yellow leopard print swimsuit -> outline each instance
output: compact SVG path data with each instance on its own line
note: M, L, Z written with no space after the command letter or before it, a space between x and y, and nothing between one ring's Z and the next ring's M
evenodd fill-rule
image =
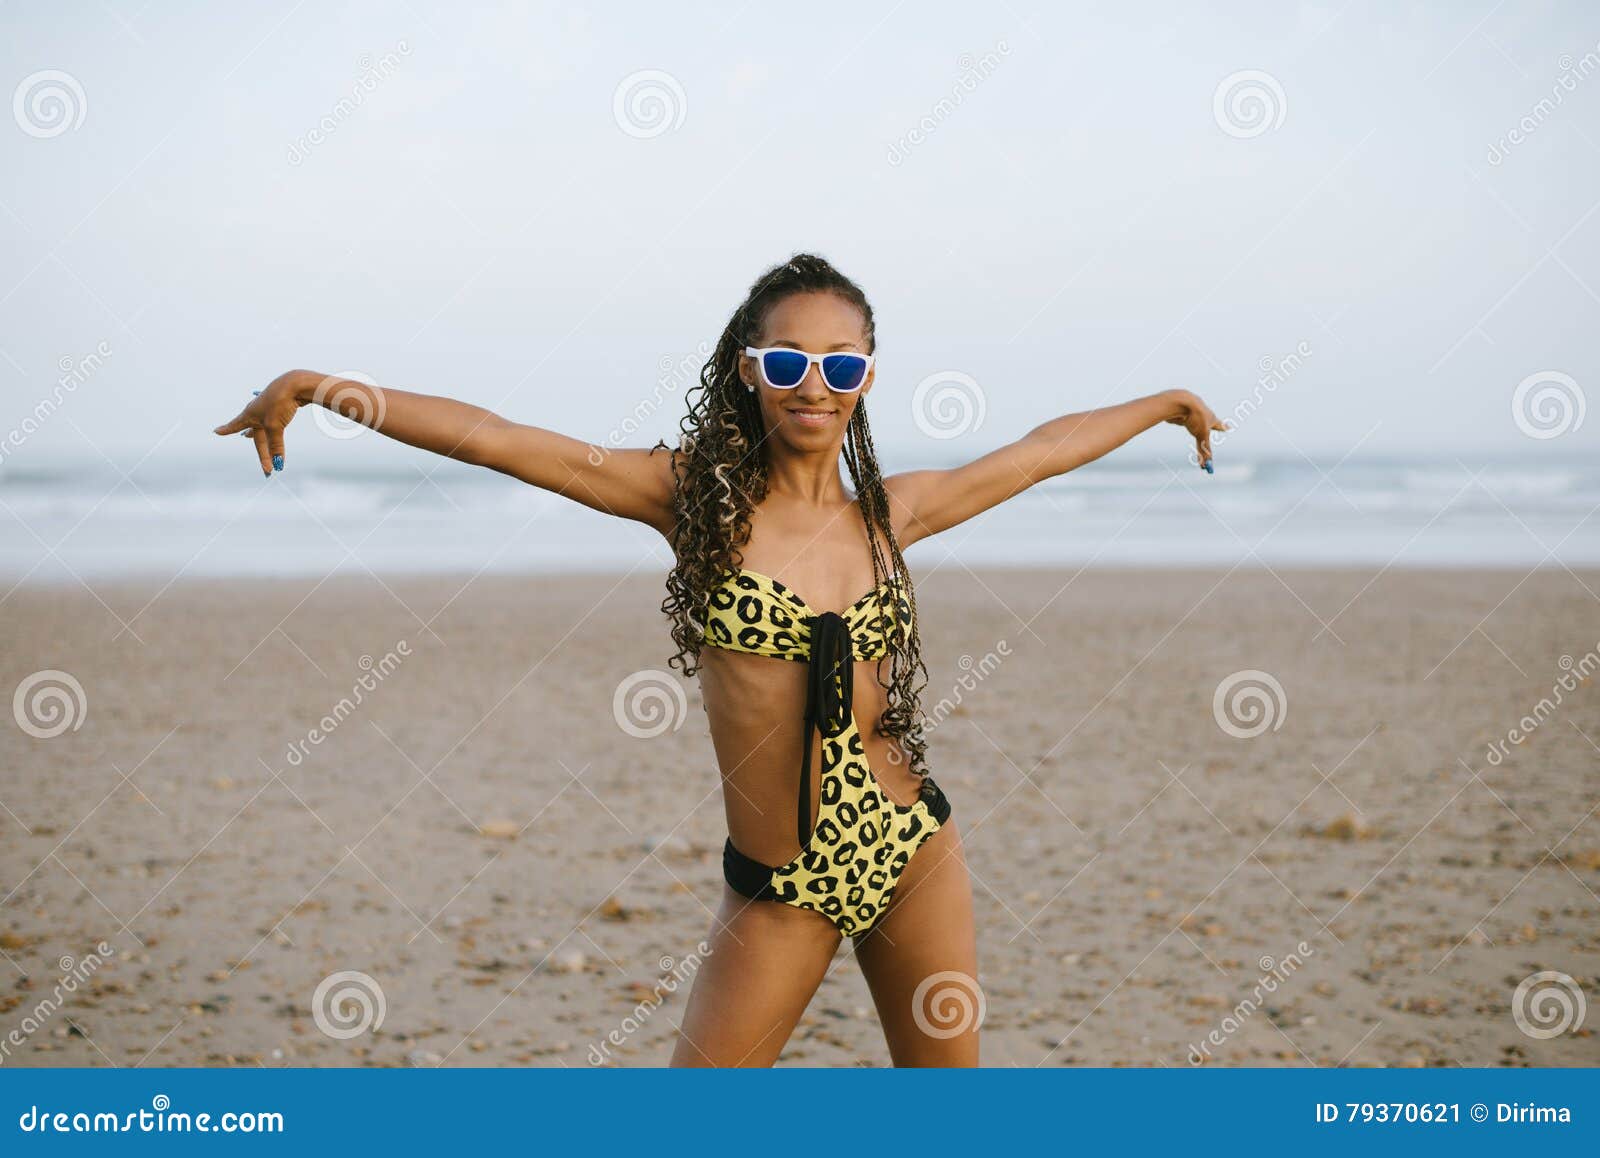
M949 819L951 805L931 778L925 776L917 802L902 807L884 793L870 767L852 712L853 660L875 661L887 654L891 614L909 627L912 608L892 577L844 611L817 613L778 580L747 569L738 569L710 593L704 643L721 649L808 663L804 750L800 767L797 828L801 853L787 864L774 868L743 855L727 840L724 850L724 876L735 890L751 899L772 900L821 913L849 937L868 932L885 910L913 853ZM811 758L813 729L822 734L820 804L814 827L811 823Z

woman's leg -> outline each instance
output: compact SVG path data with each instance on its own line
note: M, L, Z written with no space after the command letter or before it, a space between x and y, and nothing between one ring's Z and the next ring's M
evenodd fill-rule
M977 1066L983 996L978 988L975 936L970 881L956 824L948 822L915 852L882 919L856 943L855 953L874 999L894 1066Z
M710 952L695 977L671 1063L675 1066L769 1066L774 1063L824 976L842 938L836 928L821 914L772 901L752 901L724 885L724 899L713 924Z

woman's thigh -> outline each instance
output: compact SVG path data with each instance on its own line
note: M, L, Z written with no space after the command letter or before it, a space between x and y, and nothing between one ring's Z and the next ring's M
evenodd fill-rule
M874 927L857 941L854 951L873 996L893 1063L897 1066L977 1066L983 997L978 987L975 936L970 881L956 824L948 822L913 855L887 912Z
M676 1066L770 1066L775 1062L828 969L841 939L837 929L821 914L770 901L751 901L725 885L723 903L713 923L709 952L695 976L671 1065Z

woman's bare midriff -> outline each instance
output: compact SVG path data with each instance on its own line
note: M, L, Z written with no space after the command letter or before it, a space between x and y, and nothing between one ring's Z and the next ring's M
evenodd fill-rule
M800 762L803 746L807 664L798 662L708 648L702 650L699 683L722 778L729 834L738 851L767 865L782 866L798 854L796 817ZM917 797L921 782L910 770L897 741L876 735L876 723L885 706L886 692L878 683L879 661L855 661L853 713L870 766L884 792L895 802L909 806ZM812 817L816 816L821 780L821 736L812 742ZM888 679L889 659L882 660L883 679Z

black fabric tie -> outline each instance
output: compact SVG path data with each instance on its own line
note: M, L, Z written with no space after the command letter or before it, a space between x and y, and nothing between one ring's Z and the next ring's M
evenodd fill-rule
M852 717L853 691L853 655L851 635L846 621L836 612L825 612L807 619L810 630L810 655L808 663L803 754L801 766L798 813L799 844L803 850L811 836L811 760L813 730L820 730L824 738L835 736L847 727Z

